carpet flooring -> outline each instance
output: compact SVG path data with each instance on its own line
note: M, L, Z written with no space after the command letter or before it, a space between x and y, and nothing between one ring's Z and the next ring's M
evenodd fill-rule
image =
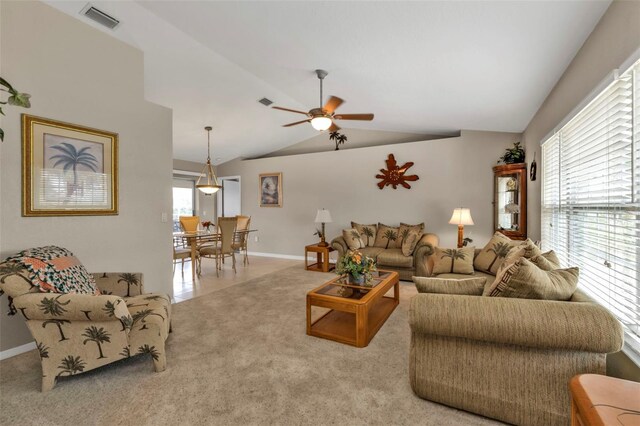
M361 349L306 335L305 314L305 297L307 292L333 276L304 270L298 265L174 305L173 312L173 332L167 342L167 370L161 373L153 373L152 360L146 356L137 356L79 375L61 379L51 393L40 393L40 366L37 351L32 351L0 362L0 425L164 425L259 424L298 425L306 424L389 425L487 425L499 423L485 418L420 399L411 392L408 375L409 328L407 320L408 299L417 292L411 283L401 283L401 303L367 347Z

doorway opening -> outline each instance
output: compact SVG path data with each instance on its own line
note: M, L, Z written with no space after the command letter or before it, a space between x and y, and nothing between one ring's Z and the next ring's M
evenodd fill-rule
M217 194L217 217L227 217L241 215L241 180L240 176L232 176L230 177L221 177L217 179L222 187Z

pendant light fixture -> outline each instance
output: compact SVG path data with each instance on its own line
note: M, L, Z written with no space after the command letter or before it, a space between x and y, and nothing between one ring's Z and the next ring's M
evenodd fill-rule
M207 132L208 148L208 152L206 164L201 174L196 183L196 188L202 192L206 195L211 195L217 192L221 187L218 183L217 178L214 172L211 164L210 155L210 132L212 129L211 125L204 128ZM203 178L206 178L206 182L205 182Z

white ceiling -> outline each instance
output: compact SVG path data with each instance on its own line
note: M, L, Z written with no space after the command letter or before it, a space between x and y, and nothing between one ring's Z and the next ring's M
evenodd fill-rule
M103 31L141 49L145 55L145 86L147 99L174 109L174 158L202 162L206 154L205 125L212 125L213 155L217 164L236 158L258 156L299 142L317 134L308 124L286 129L280 125L303 118L299 115L273 110L256 102L264 96L281 106L307 110L319 104L318 81L313 70L320 67L330 72L325 81L325 96L336 95L348 101L338 110L343 113L373 112L377 116L373 122L349 122L342 127L417 133L448 133L463 129L522 132L611 2L607 1L469 1L390 2L242 1L229 2L207 1L95 1L90 3L123 21L115 31ZM51 5L102 30L102 28L78 14L86 2L48 0Z

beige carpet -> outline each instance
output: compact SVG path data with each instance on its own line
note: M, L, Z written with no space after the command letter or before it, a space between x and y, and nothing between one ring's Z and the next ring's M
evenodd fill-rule
M174 305L173 332L167 343L167 371L154 374L150 357L139 356L59 381L54 390L46 394L40 392L40 368L37 352L33 351L0 362L0 424L97 425L326 424L489 425L497 422L417 398L410 389L408 374L409 327L407 321L408 299L416 293L411 283L401 283L401 303L367 348L360 349L305 335L305 296L307 291L327 280L333 275L306 271L296 266L200 297Z

